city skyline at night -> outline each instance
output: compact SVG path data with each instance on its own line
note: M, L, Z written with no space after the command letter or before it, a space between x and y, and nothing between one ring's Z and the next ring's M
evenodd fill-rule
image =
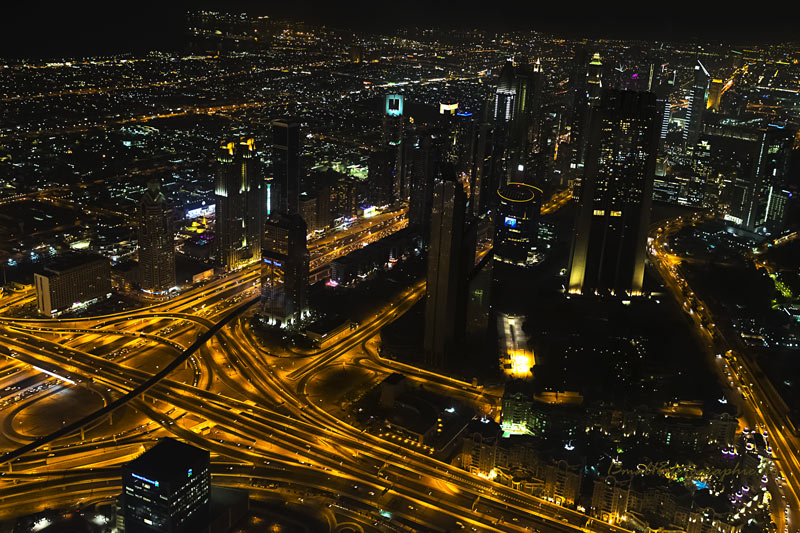
M187 533L451 531L566 533L799 533L800 515L800 49L790 15L720 6L613 5L576 6L341 2L307 1L277 5L250 2L125 8L116 14L79 8L9 9L0 62L0 532Z

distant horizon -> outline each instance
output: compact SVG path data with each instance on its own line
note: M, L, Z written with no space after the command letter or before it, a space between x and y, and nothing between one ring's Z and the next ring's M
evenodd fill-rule
M385 33L408 28L461 28L501 32L510 31L537 31L557 38L594 40L601 39L704 44L714 42L732 45L768 45L791 43L790 36L800 41L800 19L793 17L766 17L758 14L746 17L707 16L700 7L694 12L694 17L666 13L654 7L629 8L613 14L609 10L579 11L578 15L565 15L550 8L509 6L501 12L468 0L458 9L412 0L387 5L378 3L345 2L335 6L315 0L300 0L289 6L285 4L268 6L255 2L237 2L222 9L203 4L153 9L130 9L124 14L62 8L58 7L40 13L29 7L14 6L4 16L6 26L0 34L0 59L53 59L154 51L181 51L186 43L186 13L205 9L285 18L358 32Z

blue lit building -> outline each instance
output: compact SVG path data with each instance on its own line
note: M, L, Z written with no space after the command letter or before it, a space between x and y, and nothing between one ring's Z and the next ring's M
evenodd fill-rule
M495 222L494 254L495 260L519 266L527 266L531 261L536 243L542 191L538 188L524 183L508 183L497 190L498 198L497 218Z
M123 489L122 496L126 533L190 533L200 531L208 524L210 500L210 456L209 452L170 438L163 438L154 447L123 467L122 483Z

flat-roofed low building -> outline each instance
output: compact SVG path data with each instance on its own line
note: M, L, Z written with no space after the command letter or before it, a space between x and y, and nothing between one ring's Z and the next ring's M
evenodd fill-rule
M170 438L163 438L150 450L123 466L123 503L126 533L191 533L207 530L210 518L210 452Z
M34 281L37 297L37 309L40 314L52 317L57 316L69 311L77 311L111 296L111 268L107 258L90 254L71 254L60 257L47 265L41 271L34 274Z

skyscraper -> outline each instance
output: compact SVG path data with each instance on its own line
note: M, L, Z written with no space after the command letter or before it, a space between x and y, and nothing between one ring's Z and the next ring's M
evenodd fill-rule
M636 295L642 292L647 231L649 220L659 129L659 119L655 95L651 93L611 90L605 90L598 105L592 112L587 153L585 178L581 191L570 259L568 289L570 293L626 294Z
M697 143L701 132L703 112L706 110L709 91L709 83L710 75L701 62L698 61L694 68L694 79L688 104L684 133L684 137L686 144L688 150L693 150Z
M380 151L385 154L381 159L385 159L389 173L385 177L388 192L386 200L378 203L386 204L396 201L408 201L408 196L404 194L402 181L404 164L404 147L402 143L404 135L403 95L393 94L388 94L385 99L385 105L382 126L382 146ZM372 166L369 171L372 172Z
M433 367L442 368L446 365L447 357L452 354L457 342L462 337L466 318L466 303L467 277L474 263L474 239L465 238L469 233L465 228L466 194L451 170L445 172L445 178L434 185L431 220L430 242L428 255L424 344L426 362Z
M263 311L271 323L281 326L291 324L303 318L307 310L307 291L309 272L309 255L306 244L307 228L303 218L298 214L287 215L278 213L272 215L266 223L261 268L261 298Z
M720 110L721 97L724 89L724 82L720 79L713 79L710 83L707 105L707 109L710 109L715 112L719 112Z
M300 178L300 164L299 159L300 143L299 122L289 118L273 120L271 124L272 132L272 182L277 190L277 202L273 200L271 212L294 214L299 212ZM271 198L276 198L274 191Z
M123 488L122 496L126 533L190 533L202 530L208 526L210 495L210 459L209 452L170 438L163 438L150 450L123 466L122 482Z
M443 158L442 139L438 134L423 128L408 147L407 164L406 171L408 175L410 185L409 198L409 225L417 227L426 239L430 235L431 205L434 183L439 174Z
M218 263L228 271L235 270L260 259L266 204L264 179L257 164L254 139L243 139L238 143L222 141L217 161L215 194L216 202L216 250Z
M514 112L516 108L516 99L517 95L516 88L514 81L514 69L512 61L508 60L504 65L500 73L495 91L493 118L494 122L510 123L514 117Z
M536 242L539 215L542 191L536 187L523 183L508 183L497 190L499 200L495 225L494 250L494 259L506 263L519 266L526 266L531 258Z
M140 283L142 290L156 294L163 294L176 285L173 213L164 195L161 191L159 180L153 179L148 181L146 190L137 207L138 230L139 264Z

